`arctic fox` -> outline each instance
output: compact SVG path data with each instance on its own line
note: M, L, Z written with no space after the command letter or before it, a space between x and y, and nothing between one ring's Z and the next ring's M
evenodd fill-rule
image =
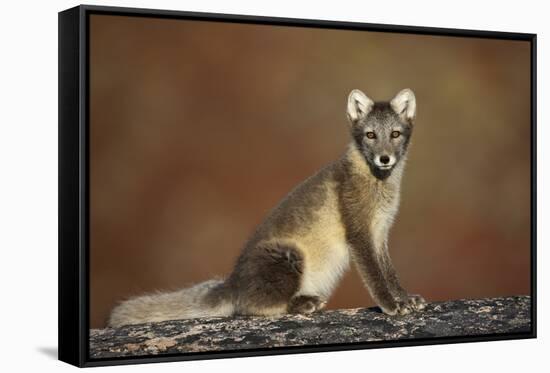
M416 112L415 94L409 89L404 89L388 102L374 102L359 90L353 90L348 97L347 112L351 141L344 155L333 163L326 166L292 190L257 228L245 245L231 273L224 279L213 279L178 291L143 295L124 301L114 308L110 316L109 325L114 326L186 318L243 315L260 315L271 316L289 313L311 313L323 308L344 272L348 269L350 260L354 262L370 294L384 312L391 315L404 314L424 308L426 303L420 295L409 295L400 284L389 255L387 243L388 233L398 209L400 194L400 185Z

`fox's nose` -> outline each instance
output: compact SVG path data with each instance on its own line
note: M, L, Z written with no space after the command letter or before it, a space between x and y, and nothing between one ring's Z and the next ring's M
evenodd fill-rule
M381 157L380 155L380 162L384 164L388 164L390 160L390 157L386 155L382 155Z

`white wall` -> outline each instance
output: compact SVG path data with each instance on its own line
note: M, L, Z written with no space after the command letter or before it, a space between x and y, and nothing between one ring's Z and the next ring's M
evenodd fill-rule
M1 296L0 313L2 320L0 339L3 371L10 372L35 368L43 371L72 369L53 358L57 342L57 34L57 12L78 4L73 1L5 1L2 5L0 28L0 171L0 253ZM434 1L352 1L344 0L325 2L272 1L235 0L137 1L99 1L94 4L211 12L380 23L538 33L538 68L539 195L539 294L547 293L548 275L548 257L544 252L549 243L548 215L550 199L543 194L550 175L544 166L550 159L548 119L549 85L549 44L550 28L544 1ZM271 372L288 371L334 371L348 368L399 371L451 372L478 371L527 371L549 360L542 350L548 350L548 324L543 316L547 311L548 302L542 295L539 300L539 340L531 340L482 343L298 355L134 366L111 368L120 371L164 371L185 369L189 372L212 372L222 370L235 370Z

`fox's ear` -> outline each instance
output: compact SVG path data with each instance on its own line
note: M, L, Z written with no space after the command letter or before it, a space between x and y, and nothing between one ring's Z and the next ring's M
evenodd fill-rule
M416 115L416 100L413 91L407 88L402 90L391 100L390 104L393 109L400 117L403 121L411 123L413 122Z
M365 117L371 110L374 104L374 102L369 98L361 91L357 89L355 89L350 92L348 99L347 108L347 115L349 120L352 125L356 124L359 120Z

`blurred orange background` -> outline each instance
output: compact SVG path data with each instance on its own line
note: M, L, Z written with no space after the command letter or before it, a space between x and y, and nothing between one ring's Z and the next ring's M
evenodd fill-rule
M293 187L327 163L342 155L349 140L345 109L348 92L357 87L376 100L390 100L401 88L412 88L417 96L418 114L403 184L401 208L390 236L390 251L404 287L433 301L530 293L530 46L528 42L405 34L239 24L120 16L92 15L90 21L90 244L91 327L103 327L110 310L119 300L153 290L170 290L229 273L243 243L263 217ZM329 302L329 308L349 308L375 305L352 266Z

